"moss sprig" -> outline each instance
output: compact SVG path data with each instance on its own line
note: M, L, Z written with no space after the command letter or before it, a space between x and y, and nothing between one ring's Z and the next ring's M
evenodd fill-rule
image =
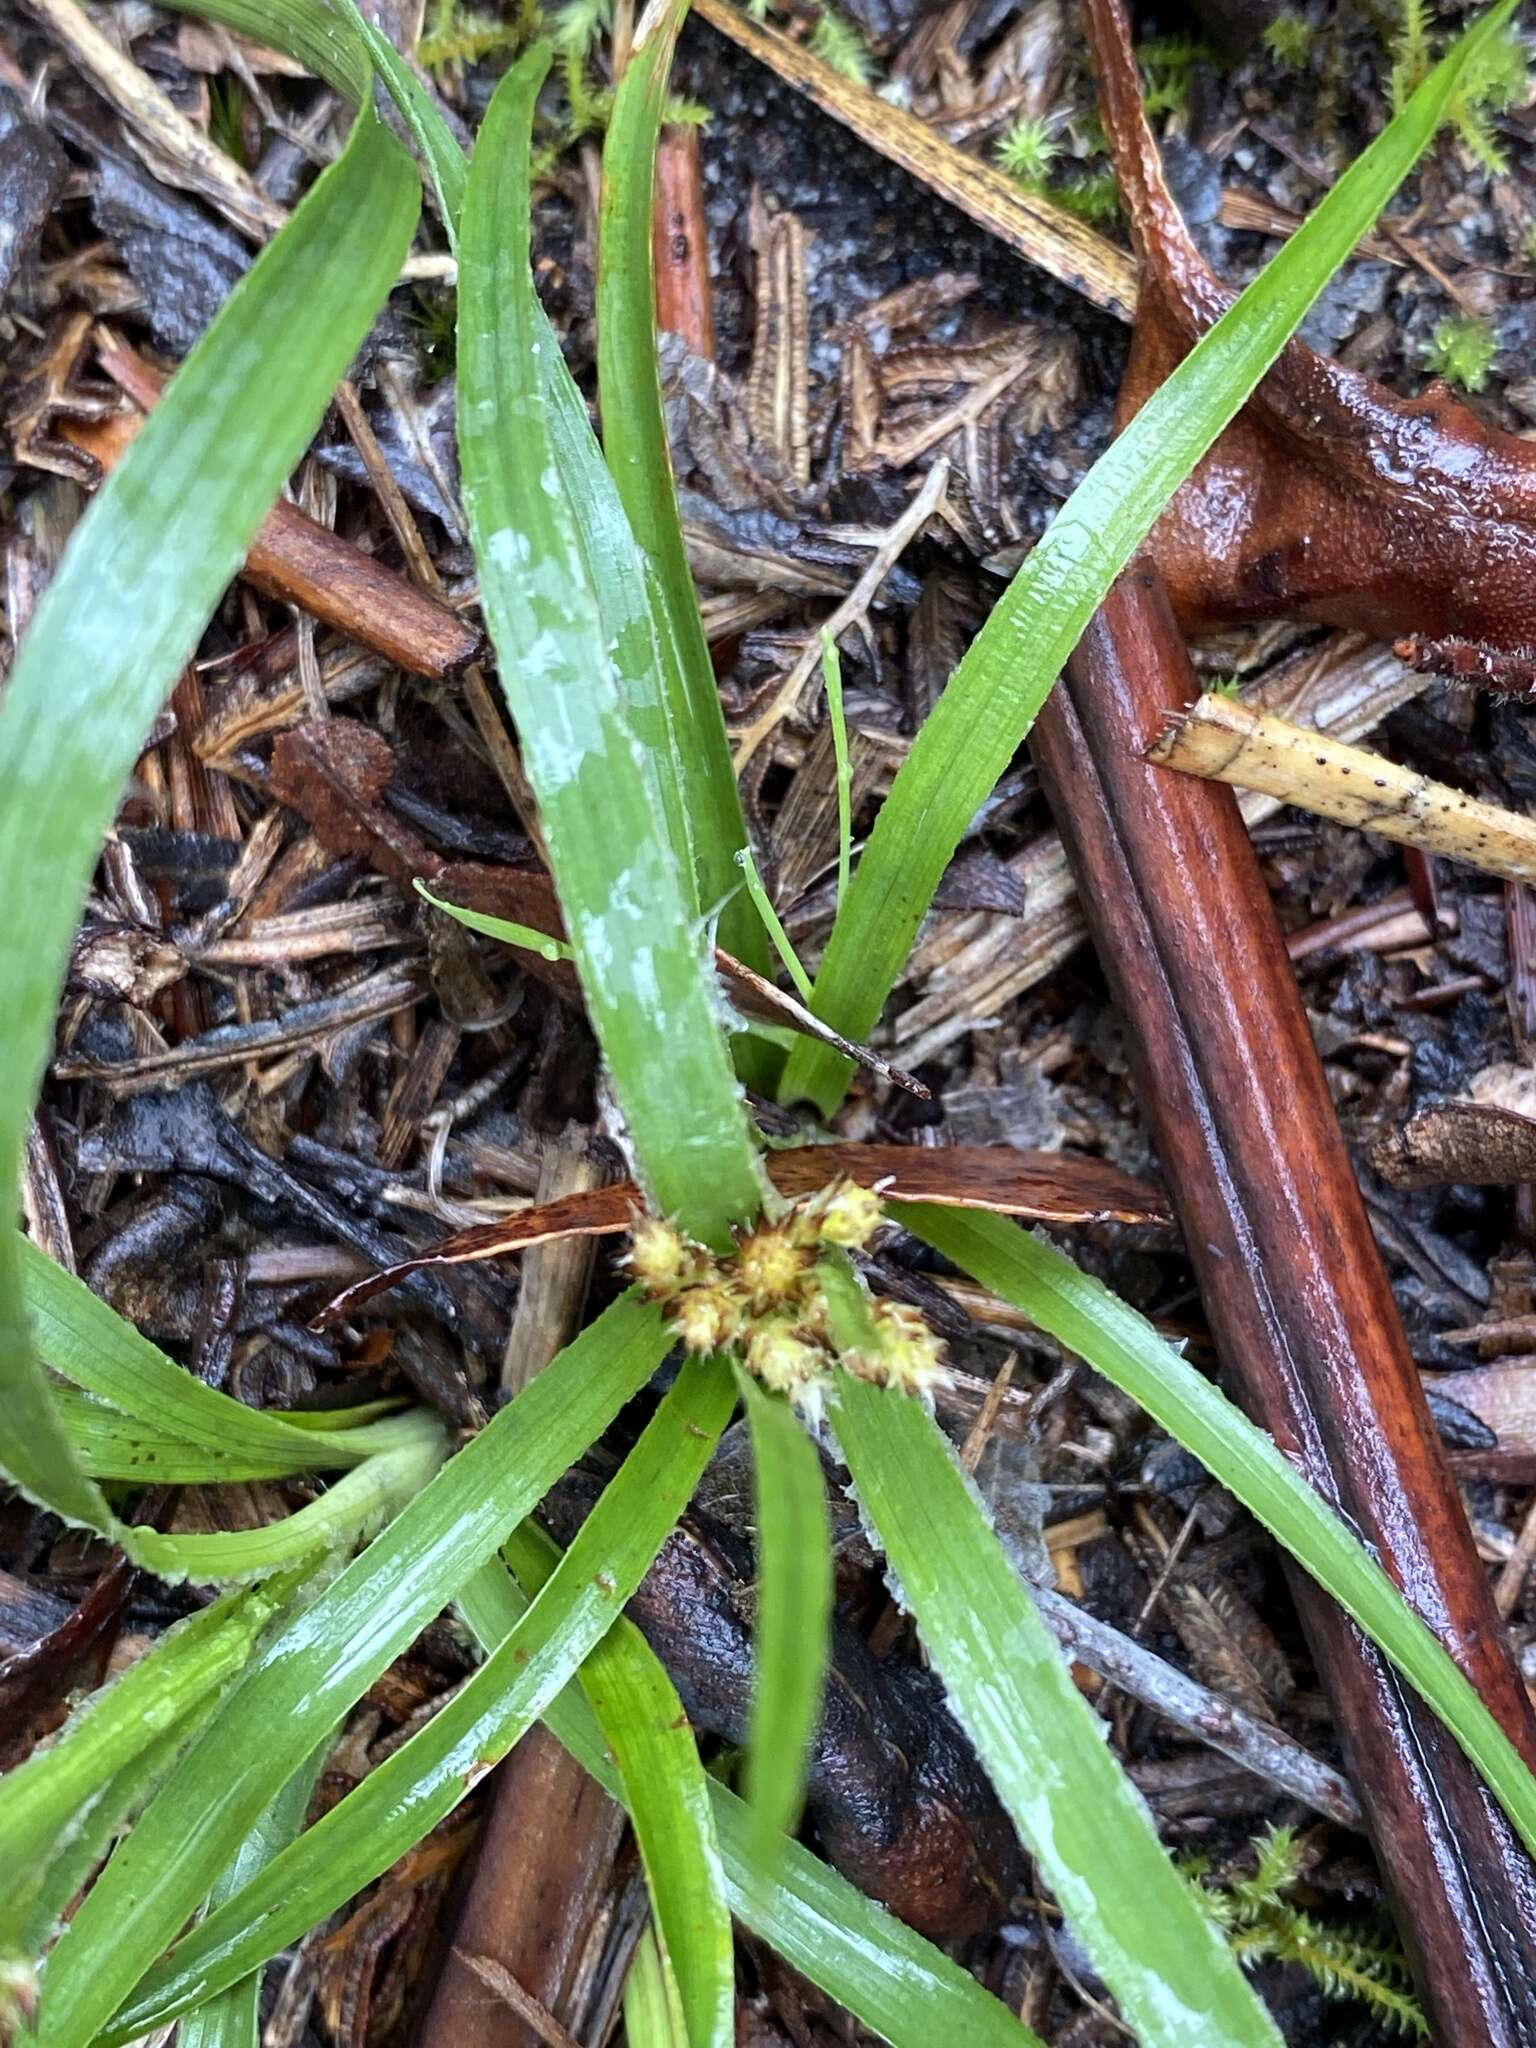
M1289 1896L1302 1879L1301 1849L1293 1829L1272 1827L1252 1845L1257 1860L1253 1874L1221 1886L1211 1882L1207 1858L1182 1859L1179 1866L1206 1912L1224 1934L1231 1949L1248 1966L1274 1960L1300 1966L1329 1998L1355 2000L1369 2006L1384 2026L1406 2036L1427 2040L1429 2029L1414 1994L1405 1957L1395 1940L1369 1931L1327 1926L1299 1908Z
M1483 390L1499 350L1496 337L1486 323L1469 315L1448 316L1437 324L1424 350L1425 361L1434 373L1458 388L1474 393Z
M1262 39L1265 49L1278 69L1294 74L1305 68L1311 55L1314 33L1312 24L1291 7L1283 7L1265 28Z

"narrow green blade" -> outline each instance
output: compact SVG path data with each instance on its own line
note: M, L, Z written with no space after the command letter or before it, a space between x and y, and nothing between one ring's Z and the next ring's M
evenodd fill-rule
M1205 1466L1342 1606L1438 1713L1488 1782L1530 1851L1536 1856L1536 1780L1462 1671L1375 1560L1266 1435L1158 1336L1144 1318L1054 1249L1000 1216L892 1202L889 1213L1002 1298L1009 1301L1129 1395Z
M209 1728L108 1864L48 1960L38 2037L49 2048L84 2048L188 1920L275 1792L322 1738L468 1579L657 1368L670 1345L657 1309L626 1296L602 1315L453 1459L311 1605L262 1649Z
M746 1926L894 2048L934 2048L934 2043L965 2042L968 2048L1043 2048L1036 2037L950 1957L886 1912L796 1842L789 1841L769 1882L751 1854L752 1815L741 1800L712 1778L709 1788L732 1911ZM626 1790L608 1760L604 1737L586 1698L573 1686L556 1701L544 1719L560 1741L615 1798L624 1799ZM459 1602L465 1618L487 1650L503 1638L527 1605L527 1598L505 1574L489 1568L467 1584ZM657 1660L637 1629L624 1619L604 1638L603 1654L612 1666L608 1683L644 1685L643 1668ZM536 1562L518 1550L520 1569Z
M643 19L614 102L604 149L598 256L598 376L603 445L636 541L654 571L665 685L671 706L682 807L691 822L701 904L707 909L721 904L721 944L762 975L772 973L763 933L740 895L734 855L749 842L717 686L685 547L664 417L656 341L652 230L655 163L672 59L688 0L667 0Z
M695 1360L683 1371L537 1598L483 1666L434 1717L246 1887L192 1930L145 1980L134 2003L111 2027L109 2039L131 2039L162 2024L185 2006L189 1983L195 1997L226 1988L315 1925L378 1876L445 1817L554 1699L621 1611L686 1505L734 1404L731 1375L721 1363Z
M737 1089L716 1018L710 969L624 708L570 502L557 464L548 392L538 369L547 334L529 269L529 153L533 107L549 58L536 48L506 75L485 117L470 175L461 228L459 419L465 504L481 574L482 603L543 820L554 874L592 1020L655 1200L695 1235L722 1247L730 1224L754 1215L763 1192Z
M98 1809L103 1797L134 1761L219 1696L245 1665L261 1633L293 1594L295 1574L255 1590L232 1593L169 1629L150 1650L114 1682L89 1695L49 1746L38 1750L0 1782L0 1865L10 1873L0 1904L0 1955L30 1960L43 1945L76 1880L75 1840L88 1834L99 1850L105 1843L97 1823L111 1825L113 1816ZM67 1873L63 1887L54 1881L61 1864Z
M625 1634L611 1630L584 1661L578 1677L617 1769L644 1863L656 1924L661 1933L689 2048L731 2048L735 2038L733 1938L707 1778L678 1692L657 1659L638 1660L628 1653ZM559 1562L560 1551L533 1525L525 1522L505 1547L504 1556L527 1590L535 1594Z
M328 400L398 273L418 217L418 184L406 154L365 103L346 148L235 288L128 452L87 510L35 618L0 704L0 1114L0 1187L16 1187L26 1124L47 1054L68 951L101 844L144 735L320 419ZM0 1467L29 1495L70 1521L100 1528L111 1523L103 1498L76 1461L49 1402L46 1377L35 1358L17 1268L17 1238L9 1215L0 1219Z
M839 1372L830 1417L862 1502L950 1700L1050 1888L1137 2038L1151 2048L1278 2048L1281 2037L1220 1934L1162 1848L1146 1805L1108 1746L1105 1728L1074 1684L1065 1659L993 1531L953 1452L922 1403Z
M39 1355L48 1366L114 1409L209 1453L281 1461L271 1468L279 1472L313 1469L322 1464L354 1464L370 1454L373 1439L357 1431L300 1428L274 1414L252 1408L205 1384L165 1354L77 1278L63 1269L31 1242L19 1246L21 1289Z
M679 1995L667 1960L658 1943L654 1927L648 1924L637 1946L625 1982L623 2005L626 2048L690 2048Z
M323 1747L312 1756L309 1767L301 1769L283 1786L210 1892L210 1909L216 1909L250 1882L300 1831L325 1752ZM177 2030L177 2048L259 2048L261 1973L253 1973L228 1989L185 2013Z
M752 1436L756 1521L757 1603L754 1688L747 1757L747 1797L754 1821L751 1855L763 1876L772 1879L787 1835L799 1820L810 1748L820 1713L828 1659L833 1586L830 1524L821 1465L816 1448L783 1397L770 1394L744 1370L737 1377Z

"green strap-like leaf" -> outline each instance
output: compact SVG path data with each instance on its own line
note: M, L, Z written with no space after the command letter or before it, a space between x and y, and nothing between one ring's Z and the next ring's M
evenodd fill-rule
M1370 1554L1267 1436L1157 1335L1143 1317L1049 1245L1000 1216L892 1202L888 1213L1039 1325L1124 1391L1200 1461L1343 1607L1438 1713L1483 1775L1529 1849L1536 1856L1536 1779L1462 1671Z
M543 820L552 866L590 1013L643 1167L658 1204L694 1235L723 1246L729 1225L753 1216L763 1193L737 1087L718 1025L702 933L689 911L638 746L626 719L601 615L557 461L540 353L550 345L529 268L529 153L533 108L549 54L536 48L506 75L485 117L470 174L460 231L459 428L465 504L480 570L483 609Z
M665 687L670 703L680 801L691 826L701 903L707 909L721 904L721 943L764 976L772 972L763 933L741 894L733 857L748 837L717 686L685 547L670 457L657 359L652 230L655 163L672 59L688 0L667 0L644 17L615 99L604 148L598 255L598 381L603 443L634 538L654 571Z
M92 1478L147 1484L209 1484L276 1478L355 1465L377 1454L403 1448L417 1427L410 1415L390 1415L348 1432L293 1429L293 1442L253 1451L194 1444L155 1423L124 1415L106 1403L64 1382L53 1388L53 1398L72 1446ZM337 1445L344 1435L353 1439L344 1456ZM305 1437L315 1446L307 1454L302 1447Z
M252 1529L210 1534L172 1535L115 1520L105 1506L96 1527L121 1545L134 1560L162 1578L208 1584L253 1580L322 1552L345 1550L374 1530L432 1476L445 1451L444 1431L435 1417L419 1410L351 1430L302 1427L278 1416L255 1410L202 1383L158 1350L109 1306L32 1244L21 1242L19 1264L24 1298L42 1360L77 1383L52 1395L68 1444L91 1474L145 1482L215 1482L344 1466L353 1468L327 1492L291 1516Z
M882 1910L796 1843L789 1842L776 1877L765 1893L749 1856L749 1810L723 1786L711 1779L709 1790L732 1909L749 1927L895 2048L932 2048L935 2041L964 2041L968 2048L1042 2048L1042 2044L953 1960ZM464 1581L457 1604L488 1657L495 1654L532 1604L495 1559ZM568 1685L543 1716L559 1740L612 1796L627 1797L590 1704L578 1686ZM648 1683L638 1668L656 1660L633 1624L620 1618L603 1639L603 1652L621 1651L643 1696ZM159 1998L166 2009L197 1997L200 1978L182 1971L160 1984ZM553 1567L547 1547L518 1559L540 1585ZM269 1952L261 1941L239 1948L244 1966L257 1969ZM225 1945L232 1954L242 1931L231 1925ZM606 1677L610 1692L622 1681L622 1667Z
M161 1437L174 1437L214 1457L250 1459L253 1469L225 1475L245 1477L265 1470L274 1474L356 1464L395 1438L395 1430L379 1435L344 1429L301 1428L274 1414L252 1408L205 1384L163 1353L79 1279L58 1265L36 1246L24 1240L19 1251L21 1288L38 1352L47 1365L124 1416L138 1418Z
M754 1686L747 1757L747 1794L754 1821L752 1861L771 1879L787 1837L799 1820L810 1748L820 1714L828 1656L833 1584L830 1525L821 1463L812 1440L783 1397L770 1394L745 1370L737 1376L753 1442L757 1581Z
M687 2030L674 1977L656 1937L654 1926L648 1924L636 1947L625 1981L623 2003L626 2048L689 2048Z
M104 836L145 733L323 414L325 405L399 271L417 219L419 192L409 158L365 103L346 148L237 286L86 513L36 614L0 705L0 1126L0 1188L16 1189L25 1128L47 1054L68 952ZM0 1217L0 1467L29 1495L72 1522L112 1529L105 1501L75 1459L49 1402L46 1377L35 1357L17 1269L17 1237L9 1214Z
M210 1726L111 1860L48 1960L38 2038L50 2048L84 2048L189 1919L279 1786L506 1537L657 1368L670 1344L656 1307L626 1295L610 1307L447 1465L309 1607L265 1645Z
M226 1988L319 1922L389 1867L455 1807L551 1702L617 1617L686 1505L734 1404L731 1374L723 1364L696 1360L687 1365L533 1604L474 1677L425 1725L242 1891L199 1924L147 1978L132 2006L113 2023L108 2039L128 2039L165 2023L192 1996ZM701 2037L695 2048L715 2048L713 2034Z
M127 1536L135 1559L164 1580L205 1585L249 1582L326 1553L344 1554L376 1531L428 1483L446 1455L446 1435L441 1420L427 1410L416 1410L403 1420L394 1445L349 1470L317 1498L291 1514L253 1528L215 1533L164 1534L145 1526L117 1524L117 1534Z
M1348 170L1303 226L1165 382L1079 484L1014 578L926 720L885 801L833 931L816 984L816 1014L856 1042L868 1039L954 852L1018 747L1089 620L1173 494L1246 400L1339 265L1349 255L1432 139L1467 64L1508 19L1516 0L1502 0L1451 51L1396 118ZM786 1100L808 1099L830 1114L843 1094L852 1062L823 1045L805 1041L792 1052L780 1090Z
M328 1746L322 1744L278 1792L270 1807L260 1815L247 1838L210 1891L210 1910L215 1909L244 1888L291 1842L303 1826L308 1804ZM255 1971L235 1985L184 2014L177 2031L176 2048L259 2048L262 1975Z
M615 1662L599 1643L583 1666L582 1680L619 1771L644 1864L657 1925L662 1929L683 2015L688 2048L735 2048L734 1942L706 1775L678 1693L659 1662L647 1666L642 1683L628 1683L628 1672L615 1677Z
M655 1658L639 1664L627 1654L623 1635L612 1630L587 1656L578 1676L618 1772L643 1859L656 1923L662 1934L689 2048L734 2048L734 1944L710 1797L710 1787L686 1713L667 1673ZM538 1594L559 1562L560 1552L534 1524L524 1523L505 1547L504 1556L528 1592Z
M863 1505L950 1701L1046 1881L1136 2037L1150 2048L1279 2048L1280 2035L1219 1934L1162 1848L1148 1809L1108 1745L1105 1727L1074 1684L1066 1660L993 1532L948 1443L923 1405L901 1391L881 1390L840 1371L830 1405L831 1419Z
M753 1859L750 1846L754 1822L747 1806L713 1778L709 1787L731 1909L744 1924L894 2048L934 2048L935 2043L958 2042L969 2048L1043 2048L1037 2038L951 1958L874 1903L796 1842L787 1842L775 1871L766 1873ZM621 1801L628 1796L608 1757L603 1734L582 1691L571 1686L544 1716L553 1733L603 1787ZM487 1650L503 1639L527 1605L527 1598L503 1572L489 1568L466 1585L459 1603L465 1618ZM634 1625L624 1620L603 1639L609 1692L627 1680L643 1695L654 1655ZM520 1567L534 1562L519 1552Z
M215 1703L246 1662L260 1634L291 1597L299 1574L289 1574L255 1590L233 1593L169 1629L149 1651L116 1680L90 1695L55 1738L0 1781L0 1864L9 1874L0 1898L0 1957L33 1958L49 1934L79 1878L76 1844L83 1838L98 1854L121 1809L109 1792L143 1753Z

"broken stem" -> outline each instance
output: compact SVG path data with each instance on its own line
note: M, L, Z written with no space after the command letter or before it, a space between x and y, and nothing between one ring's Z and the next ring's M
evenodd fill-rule
M1295 725L1224 695L1204 695L1178 716L1148 750L1147 759L1161 767L1265 794L1313 813L1514 881L1536 881L1536 823L1361 749Z

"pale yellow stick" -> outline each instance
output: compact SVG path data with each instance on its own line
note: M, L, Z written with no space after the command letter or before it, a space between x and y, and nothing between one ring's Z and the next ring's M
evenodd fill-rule
M1515 881L1536 881L1536 821L1483 802L1358 748L1259 711L1225 695L1206 695L1176 720L1147 754L1158 765L1271 796L1314 813Z
M950 471L948 458L941 458L929 472L919 492L883 538L851 592L826 620L806 637L802 652L764 711L747 726L731 735L735 743L734 768L739 776L759 746L783 720L794 715L808 679L822 657L822 628L835 640L867 611L880 587L912 538L941 502Z

